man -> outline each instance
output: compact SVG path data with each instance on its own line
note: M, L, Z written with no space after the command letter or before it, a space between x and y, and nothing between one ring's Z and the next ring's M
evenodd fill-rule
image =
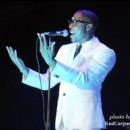
M55 127L58 130L100 130L101 128L105 128L105 122L102 110L101 95L102 84L105 78L114 66L116 60L116 56L114 51L99 41L95 34L96 29L98 25L98 19L95 13L91 11L87 10L80 10L76 11L69 22L69 26L70 38L72 43L64 45L60 48L54 60L52 54L53 44L51 48L52 49L48 48L47 41L44 35L37 34L40 41L40 52L43 58L50 68L51 70L51 83L50 88L54 87L56 84L60 82L59 96L58 101L56 120ZM11 59L19 69L22 72L23 76L22 82L26 84L40 89L39 77L38 73L29 68L26 67L22 61L22 60L17 57L17 51L12 49L11 47L7 47L8 53ZM43 90L48 90L48 70L47 73L41 75ZM75 57L74 55L80 46L80 51Z

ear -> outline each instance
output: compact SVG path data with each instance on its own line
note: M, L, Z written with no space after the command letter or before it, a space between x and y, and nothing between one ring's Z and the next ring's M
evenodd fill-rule
M88 31L92 29L93 28L93 24L89 23L91 24L87 24L86 27L87 32Z

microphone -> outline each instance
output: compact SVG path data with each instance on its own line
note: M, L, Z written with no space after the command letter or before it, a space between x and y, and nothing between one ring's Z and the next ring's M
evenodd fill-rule
M44 35L53 36L60 36L67 37L69 34L68 30L64 29L65 30L58 31L54 31L41 33L41 35L44 34Z

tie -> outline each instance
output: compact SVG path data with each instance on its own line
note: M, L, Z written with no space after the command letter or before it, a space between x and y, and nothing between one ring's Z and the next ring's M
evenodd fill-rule
M82 47L82 45L78 45L75 52L74 57L75 58L79 53Z

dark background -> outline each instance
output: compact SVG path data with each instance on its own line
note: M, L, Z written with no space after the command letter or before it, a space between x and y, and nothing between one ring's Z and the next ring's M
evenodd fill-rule
M6 51L6 45L11 46L18 50L18 56L24 60L25 64L35 70L37 70L36 51L36 46L37 32L41 32L64 29L68 26L67 22L71 17L76 10L83 9L89 9L95 12L99 17L99 27L97 31L97 35L101 41L110 47L114 49L117 55L117 60L116 65L103 84L102 95L103 108L105 119L109 122L113 121L122 122L130 122L130 87L129 83L130 79L130 57L129 53L130 47L130 35L129 31L130 15L130 3L126 1L79 1L81 2L75 1L57 1L35 2L15 1L13 2L1 2L0 5L0 86L1 90L0 92L1 98L0 106L1 110L0 119L1 124L0 127L1 130L44 130L43 118L42 113L43 109L42 104L41 91L37 89L21 84L21 75L18 70L10 60ZM58 93L58 85L51 90L51 130L54 130L54 124ZM56 45L56 52L61 45L69 43L69 38L55 37ZM39 54L39 59L41 67L41 72L43 73L47 70L47 66ZM127 127L117 126L108 126L108 130L125 130ZM114 116L114 114L117 119L109 120L110 116ZM45 105L47 98L47 92L43 92L45 97ZM127 114L129 115L129 119L126 119ZM118 118L123 118L125 119L120 119Z

